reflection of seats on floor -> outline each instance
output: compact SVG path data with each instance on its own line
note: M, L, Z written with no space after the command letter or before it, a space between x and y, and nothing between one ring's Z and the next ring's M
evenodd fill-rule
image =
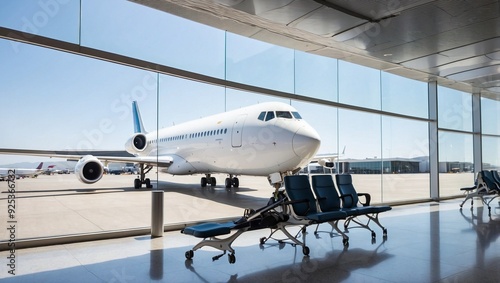
M496 242L500 236L500 219L498 216L500 215L497 211L493 218L490 213L488 218L484 217L484 206L479 206L475 211L473 210L470 211L470 216L465 214L461 208L460 213L466 221L470 224L468 228L463 230L461 233L468 232L468 230L474 230L477 234L477 247L481 254L485 254L486 250L491 244Z
M471 210L474 204L473 199L475 197L479 197L484 205L488 206L489 213L491 213L491 209L490 204L494 199L500 195L500 178L497 171L481 170L483 171L478 172L475 183L475 186L462 188L460 190L466 194L465 198L461 204L460 203L460 208L462 208L464 203L469 199L471 200Z
M304 175L295 175L291 176L286 176L284 179L286 195L288 199L287 204L287 210L290 215L289 220L286 222L278 223L278 229L272 231L269 237L261 239L261 244L265 243L278 230L283 232L294 244L302 246L304 255L309 255L309 249L306 244L306 228L310 225L324 223L329 223L338 233L343 235L343 242L346 246L348 242L348 237L341 231L337 227L338 221L347 217L346 213L340 210L332 211L318 211L316 198L315 198L310 185L308 176ZM298 240L298 235L294 237L287 231L286 227L291 225L300 225L302 234L302 242Z
M192 259L195 251L203 247L208 246L223 251L223 253L212 258L213 260L217 260L229 251L228 258L230 264L235 263L235 252L231 245L240 235L247 231L274 227L277 223L288 220L288 215L279 212L275 209L284 203L285 199L273 203L257 210L250 209L246 209L243 217L235 221L231 221L223 223L209 222L187 227L180 232L200 238L204 239L184 254L188 260ZM230 234L235 232L226 238L216 238L219 236Z
M340 174L335 176L337 186L342 200L343 208L347 210L353 210L357 212L354 215L348 216L344 224L344 228L347 230L351 222L353 222L364 228L369 229L372 233L372 239L374 240L376 236L375 232L369 228L369 224L372 220L382 229L384 238L387 237L387 229L383 226L381 224L379 220L379 213L391 210L391 206L376 206L370 205L371 197L369 193L357 193L352 183L352 178L350 174ZM368 220L365 224L358 218L361 216L366 216ZM364 197L365 203L361 202L360 197Z

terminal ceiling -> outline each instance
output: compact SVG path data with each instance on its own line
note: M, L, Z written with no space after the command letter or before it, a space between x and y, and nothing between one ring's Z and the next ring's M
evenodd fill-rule
M378 69L422 81L437 81L442 85L469 92L481 92L483 96L500 98L500 5L498 0L443 0L439 1L423 0L370 0L184 0L130 0L173 14L238 34L279 45L335 58Z

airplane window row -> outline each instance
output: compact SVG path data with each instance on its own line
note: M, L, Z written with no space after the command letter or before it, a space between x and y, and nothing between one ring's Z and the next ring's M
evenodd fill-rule
M190 138L194 138L210 136L225 134L228 132L227 128L225 129L221 129L208 131L195 133L175 136L171 137L165 138L160 139L159 142L166 142L173 141L182 140ZM156 140L152 140L148 142L151 143L149 144L158 142Z
M281 111L276 111L276 113L273 111L268 111L266 112L264 111L259 114L258 119L262 121L268 121L274 119L275 117L280 118L290 119L294 118L297 119L302 119L302 118L299 113L294 111L295 112Z

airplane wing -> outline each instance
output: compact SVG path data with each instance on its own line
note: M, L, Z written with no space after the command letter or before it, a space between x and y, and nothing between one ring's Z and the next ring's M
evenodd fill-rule
M330 168L334 168L335 166L336 165L334 163L340 158L340 154L336 153L328 153L324 154L319 154L315 156L311 159L310 163L317 163L322 166L325 167Z
M323 166L326 167L334 167L334 161L340 159L340 157L345 155L346 146L344 146L342 153L328 153L318 154L312 158L311 163L318 163Z
M164 167L169 167L173 162L173 158L168 156L163 156L159 157L155 156L149 156L139 157L132 155L125 151L65 151L43 150L19 149L0 148L0 154L18 155L41 156L45 157L62 158L66 159L69 161L79 161L83 156L91 155L104 162L129 163L139 163L153 166Z
M340 156L336 155L330 154L332 155L317 155L312 158L310 162L317 162L323 159L327 159L332 161L339 158L339 157Z

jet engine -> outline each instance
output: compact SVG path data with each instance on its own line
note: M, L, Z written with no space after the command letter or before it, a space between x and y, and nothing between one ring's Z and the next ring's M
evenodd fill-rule
M130 138L130 139L126 142L125 147L128 153L136 153L144 151L147 145L147 140L145 135L141 133L138 133Z
M86 155L80 159L77 163L75 167L75 173L78 179L82 182L87 184L91 184L97 182L102 178L104 171L104 167L100 161L95 157L91 155Z
M335 166L334 162L333 162L328 159L320 159L318 162L318 164L324 167L329 168L334 168Z

